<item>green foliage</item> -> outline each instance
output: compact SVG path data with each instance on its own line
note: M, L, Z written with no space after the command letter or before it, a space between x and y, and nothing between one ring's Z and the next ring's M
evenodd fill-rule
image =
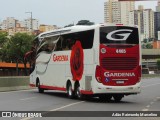
M145 38L143 41L145 43L149 42L147 41L149 40Z
M32 44L32 42L35 36L27 34L28 33L19 33L15 34L16 35L10 37L9 39L7 36L7 39L2 41L3 43L3 44L0 50L0 59L4 62L12 62L16 63L16 69L17 75L19 75L18 68L18 63L24 63L25 69L25 75L27 75L26 65L26 61L24 60L24 56L26 52L30 51ZM5 38L4 36L3 38Z
M149 43L146 45L146 49L152 49L153 47L153 45Z
M157 62L157 66L160 71L160 59L158 59Z
M2 49L0 51L0 56L1 60L7 62L11 62L12 60L10 56L10 46L9 41L6 41L3 45Z
M0 32L0 47L2 47L5 41L6 42L8 40L8 36L7 38L8 34L7 32Z
M146 45L144 44L142 44L141 47L142 49L146 49Z
M29 35L26 33L19 33L15 34L15 35L11 37L10 42L10 51L12 51L11 54L11 56L23 62L24 54L31 49L31 45L34 37L35 36Z
M79 22L75 25L94 25L94 22L90 22L89 20L82 20L78 21Z
M31 45L34 38L34 36L33 35L29 35L26 33L19 33L15 34L16 35L10 37L10 39L6 40L3 45L0 51L0 56L2 60L2 61L9 62L16 62L18 61L22 63L24 62L24 54L31 49Z

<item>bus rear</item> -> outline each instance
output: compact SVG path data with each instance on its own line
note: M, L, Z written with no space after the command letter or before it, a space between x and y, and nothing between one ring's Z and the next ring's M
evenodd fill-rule
M100 34L99 55L99 65L97 65L96 70L96 78L99 83L97 87L97 91L112 94L116 94L121 96L121 97L125 96L123 95L136 94L140 92L140 88L141 70L141 58L140 49L139 34L138 29L137 27L123 26L103 26L101 27L100 28Z

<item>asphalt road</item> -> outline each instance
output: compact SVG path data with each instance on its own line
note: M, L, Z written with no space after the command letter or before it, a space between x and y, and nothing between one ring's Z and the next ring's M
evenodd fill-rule
M147 79L142 79L142 91L140 94L136 95L125 96L120 103L116 103L112 100L110 103L99 101L99 99L98 98L94 98L89 100L79 101L81 100L71 99L67 98L66 94L61 92L53 91L46 91L42 94L38 93L36 89L32 90L15 91L7 92L0 92L0 111L160 111L160 78L145 78ZM71 120L71 119L75 120L75 118L63 118L65 117L61 118L57 117L59 118L46 118L48 119ZM106 120L111 119L113 120L117 118L108 118L100 117L98 120L102 120L100 119ZM145 118L145 120L160 120L160 118ZM89 118L85 118L86 120L90 119L94 119L97 120L97 119L98 118L93 118L87 117ZM143 120L144 120L144 116L143 118L132 118L136 120L138 119ZM121 117L116 120L123 120L125 119ZM83 117L81 118L76 118L76 120L78 119L79 120L84 119ZM130 118L124 118L130 120L132 119ZM26 118L24 119L22 120L26 120Z

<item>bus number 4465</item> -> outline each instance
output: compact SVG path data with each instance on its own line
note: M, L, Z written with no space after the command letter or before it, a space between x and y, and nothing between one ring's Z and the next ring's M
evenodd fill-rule
M116 49L116 53L124 53L122 54L126 53L126 49Z

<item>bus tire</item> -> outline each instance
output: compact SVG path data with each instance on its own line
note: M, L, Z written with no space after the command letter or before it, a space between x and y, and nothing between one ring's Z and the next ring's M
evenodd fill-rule
M66 83L68 84L66 86L67 92L67 96L72 99L74 96L74 91L73 93L71 82L70 81Z
M120 102L124 96L125 95L113 95L113 97L115 101L116 102Z
M39 80L37 84L38 88L38 92L40 93L44 93L44 89L40 88L40 83Z
M99 98L101 101L106 102L110 102L112 97L112 95L100 95Z
M83 100L84 98L84 96L81 92L80 86L79 82L76 82L75 85L75 95L78 99Z

